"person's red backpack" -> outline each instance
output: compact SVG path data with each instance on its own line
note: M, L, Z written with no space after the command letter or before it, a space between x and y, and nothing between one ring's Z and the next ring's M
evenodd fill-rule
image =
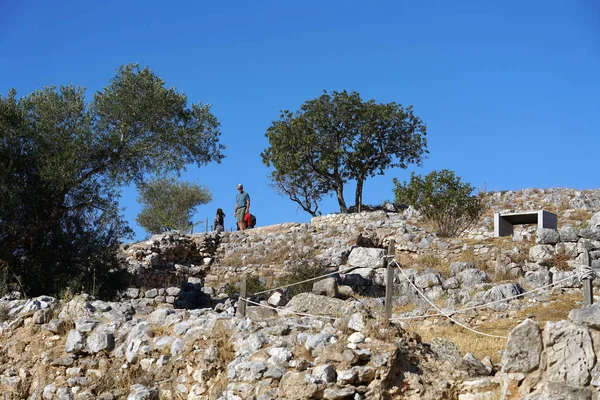
M256 218L253 214L247 213L244 218L245 222L246 220L247 228L254 228L256 224Z

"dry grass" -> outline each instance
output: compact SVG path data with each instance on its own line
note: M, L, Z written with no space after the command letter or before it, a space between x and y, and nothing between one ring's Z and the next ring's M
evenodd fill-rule
M565 212L566 210L570 209L570 205L569 203L570 199L565 197L565 199L564 197L559 205L555 206L557 212L561 213L561 214ZM552 204L553 206L555 205L553 204Z
M514 327L527 318L531 318L538 322L543 329L545 321L557 321L567 319L569 312L573 309L581 307L581 295L577 293L552 295L552 299L556 301L549 305L547 301L539 303L520 312L515 317L505 318L489 318L478 326L466 325L478 331L499 336L507 336ZM435 337L442 337L451 341L457 346L463 355L467 352L470 352L479 359L489 356L494 363L499 363L501 358L499 352L506 347L506 340L478 335L454 324L447 326L437 324L424 326L421 322L411 322L408 331L419 335L423 342L428 342Z
M219 260L217 260L219 265L228 266L242 266L243 262L239 254L236 253L228 257L225 257Z
M516 279L515 278L508 269L498 269L493 272L492 277L492 281L495 283L508 282L512 282Z
M460 252L455 259L455 261L464 262L473 262L476 264L480 261L477 255L474 251L474 250L470 248L468 249Z
M211 339L218 350L217 358L220 364L225 366L229 364L235 357L235 350L233 345L230 340L234 330L227 326L227 322L222 320L217 321L213 330L212 331Z
M402 305L397 305L393 306L392 310L394 314L398 314L405 313L412 311L418 307L411 303L410 304Z
M404 251L400 251L395 253L394 258L397 263L406 268L412 268L413 263L415 263L415 258L410 255L410 253Z
M449 264L448 262L445 262L437 256L432 254L425 254L418 257L412 261L415 267L419 270L429 269L433 269L439 271L444 277L448 277L450 275Z
M554 267L560 270L565 271L571 271L572 267L567 263L571 258L564 253L558 253L553 255L551 259L542 263L542 265L549 267Z
M270 251L265 255L263 259L263 263L269 264L274 263L282 263L286 260L290 258L291 248L287 245L282 245L274 250Z
M153 325L151 329L152 335L152 336L156 337L163 336L168 336L172 335L172 328L171 326L159 325Z
M583 222L587 222L591 219L592 215L593 215L591 211L582 209L577 209L571 214L570 218L571 220Z
M123 393L130 393L130 387L134 384L140 384L151 387L154 386L157 380L155 376L152 372L143 370L139 364L131 364L125 369L121 368L121 364L117 363L110 364L110 366L93 386L93 391L99 394L106 392L111 392L116 389L121 391Z

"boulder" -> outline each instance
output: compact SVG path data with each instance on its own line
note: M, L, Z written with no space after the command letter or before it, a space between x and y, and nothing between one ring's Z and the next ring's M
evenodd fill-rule
M455 276L459 273L465 270L469 269L473 269L476 267L475 266L474 262L454 262L450 264L450 272L451 276Z
M353 249L348 257L347 264L352 267L369 268L379 268L383 267L383 260L386 252L384 249L372 248L357 247Z
M539 228L537 231L536 240L536 244L549 244L554 245L560 241L560 236L557 230L553 229L543 228Z
M537 263L543 263L548 261L552 259L554 254L554 247L551 245L544 244L540 244L531 247L529 253L529 257L532 262Z
M338 297L338 289L337 280L333 277L329 277L324 279L314 282L312 290L312 293L318 295L322 295L330 297Z
M587 329L573 324L567 321L560 321L556 322L547 322L544 331L544 335L546 374L547 381L562 382L574 387L588 385L591 379L591 371L595 362L595 356L591 337Z
M473 287L480 284L485 283L490 281L489 276L485 272L478 269L466 269L457 274L457 278L458 282L464 287Z
M512 330L509 335L506 348L502 356L502 371L507 373L514 372L521 372L526 373L537 369L539 365L542 349L542 337L539 325L531 319L526 319Z
M600 229L600 212L596 212L592 217L589 222L589 225L591 229Z
M578 325L582 325L596 330L600 330L600 303L594 303L594 304L577 309L571 310L568 317L571 322Z

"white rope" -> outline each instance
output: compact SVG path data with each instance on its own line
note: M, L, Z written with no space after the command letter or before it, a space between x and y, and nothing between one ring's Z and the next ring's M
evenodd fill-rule
M579 278L580 282L584 279L592 279L597 276L599 276L598 271L594 270L591 266L583 265L579 265L578 268L580 276Z
M426 297L421 291L409 278L398 263L394 259L394 262L406 279L421 296L435 309L442 315L451 321L460 326L474 333L489 337L507 339L507 336L502 336L484 333L471 328L469 326L465 325L454 319L449 315L445 313Z
M345 274L359 267L353 267L343 271L335 271L327 274L297 282L291 284L285 285L270 289L254 293L253 294L253 295L257 295L261 294L275 291L279 290L298 285L309 282L319 280L326 277L333 275L340 274Z
M453 311L450 315L452 315L481 308L487 307L494 304L499 303L505 302L534 293L538 291L544 290L550 287L556 286L564 282L572 279L578 276L578 273L575 273L565 278L561 279L557 281L529 291L524 292L520 294L514 296L508 297L490 302ZM399 317L392 318L394 321L399 320L405 320L425 318L433 317L438 316L444 314L437 313L419 316Z
M334 317L322 315L315 315L304 313L297 312L293 311L288 311L284 309L279 309L275 307L269 306L252 301L247 298L240 297L239 299L240 301L244 301L247 303L252 304L279 312L283 312L291 314L295 314L301 316L311 317L318 318L325 318L334 320L338 317Z

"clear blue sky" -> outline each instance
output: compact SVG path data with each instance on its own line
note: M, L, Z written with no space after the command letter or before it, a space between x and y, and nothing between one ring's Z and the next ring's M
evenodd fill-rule
M323 90L357 90L364 99L413 105L416 114L427 123L430 154L421 168L388 171L386 175L366 181L363 202L373 205L392 198L392 177L407 181L412 170L422 174L447 167L477 188L493 190L558 187L586 189L600 187L600 2L594 0L536 1L257 1L206 2L202 1L0 1L0 91L4 96L13 86L21 96L46 85L75 84L87 87L90 94L106 85L120 64L137 63L149 67L172 87L185 92L191 102L209 103L222 124L222 143L227 146L223 163L189 169L182 178L207 185L214 195L211 203L199 207L195 220L213 217L217 206L226 210L226 229L234 226L233 208L237 182L243 183L250 195L259 226L311 218L288 199L278 196L268 185L268 172L259 155L269 145L263 134L282 109L297 110L304 101L320 96ZM124 213L141 240L145 233L133 221L139 210L134 189L123 191ZM320 206L324 214L338 211L336 199L328 199ZM346 203L353 204L353 186L346 187Z

